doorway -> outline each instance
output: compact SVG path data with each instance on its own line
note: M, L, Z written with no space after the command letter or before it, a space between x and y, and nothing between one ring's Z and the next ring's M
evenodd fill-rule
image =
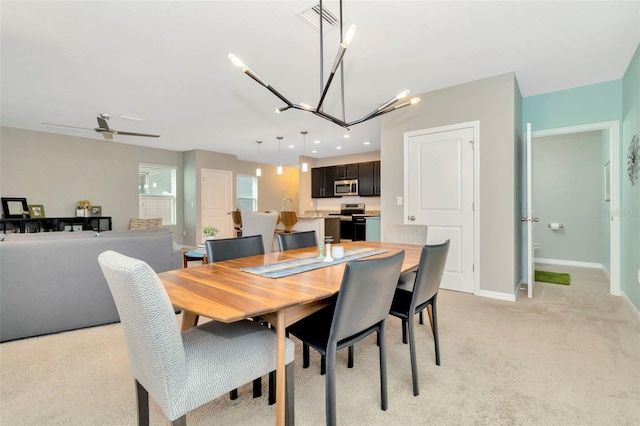
M233 209L233 175L232 171L202 169L202 209L201 222L198 227L198 235L197 240L202 240L202 228L206 226L212 226L216 228L220 231L216 236L220 238L229 238L235 236L232 220L230 213Z
M603 155L600 167L595 172L602 176L609 175L609 187L605 189L604 184L594 188L603 202L602 207L599 211L609 225L608 244L609 270L609 292L613 295L620 295L619 275L620 267L619 251L620 233L620 223L618 214L619 208L619 183L620 173L619 156L620 152L619 129L619 121L614 121L539 131L532 132L532 149L550 137L569 138L573 135L599 131L602 136L602 143L605 148L608 142L608 149L602 151L608 155ZM568 229L563 228L552 230L550 225L565 225L546 218L535 226L542 229L546 232L546 236L551 238L558 237L561 232ZM557 263L575 266L597 266L597 262L592 265L587 262L568 262L558 262ZM539 212L535 211L536 204L532 203L533 216L538 216ZM549 263L549 259L540 259L544 263ZM529 241L528 246L532 251L532 241ZM537 158L532 153L532 159ZM607 229L603 224L602 229ZM575 160L580 161L579 156Z

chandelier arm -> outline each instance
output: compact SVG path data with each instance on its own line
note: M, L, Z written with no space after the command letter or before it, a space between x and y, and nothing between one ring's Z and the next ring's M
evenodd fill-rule
M320 66L319 74L320 78L319 82L320 84L320 92L322 95L323 89L323 38L324 40L323 31L323 1L319 0L320 13L319 26L320 48L319 52L320 54L319 62ZM320 102L317 109L318 111L321 107L321 102Z
M288 105L288 107L293 107L293 103L281 94L269 84L256 75L255 73L246 71L245 74L261 85L267 89L277 97Z
M337 118L325 113L321 111L313 111L313 110L309 112L311 112L315 115L316 115L334 123L344 128L349 128L349 125L345 122ZM308 111L310 110L305 110Z
M352 126L388 113L411 105L415 103L414 99L407 101L395 106L388 107L387 109L380 110L376 110L360 119L347 123L348 126ZM419 98L415 98L419 100Z

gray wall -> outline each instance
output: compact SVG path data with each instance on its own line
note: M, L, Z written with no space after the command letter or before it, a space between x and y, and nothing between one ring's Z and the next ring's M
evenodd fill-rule
M390 223L404 223L403 206L396 206L396 197L404 195L404 166L403 137L406 132L471 121L479 120L480 172L479 216L480 220L479 238L480 248L480 291L493 292L512 296L518 281L515 247L519 240L514 230L519 228L519 204L516 204L515 135L519 132L515 123L519 116L516 107L521 99L514 74L508 73L501 75L420 95L421 101L418 105L382 117L381 130L381 173L383 177L381 185L381 228Z
M75 208L77 200L88 199L95 205L101 205L103 215L112 217L114 230L127 230L129 219L138 217L138 163L144 163L173 166L177 167L177 188L183 187L183 156L181 152L127 145L122 143L39 132L6 127L0 127L0 196L5 197L26 197L29 204L44 204L46 217L66 217L75 216ZM181 243L182 225L182 195L179 191L177 203L177 225L169 227L173 233L175 242Z
M533 144L533 200L534 215L540 219L535 229L534 240L540 247L535 254L536 258L596 263L603 264L603 227L602 214L604 175L603 166L608 159L603 159L602 140L602 131L586 132L535 138ZM555 232L546 225L552 222L562 223L565 227Z

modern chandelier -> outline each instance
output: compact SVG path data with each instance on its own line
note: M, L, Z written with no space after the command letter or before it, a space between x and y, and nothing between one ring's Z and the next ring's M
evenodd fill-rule
M347 122L345 118L344 95L344 81L342 61L348 47L355 33L356 28L355 24L350 26L345 36L343 38L342 17L342 0L339 1L340 13L339 22L341 42L330 73L326 83L324 83L323 72L323 19L324 9L320 0L319 5L320 58L320 82L321 92L319 101L315 107L303 103L295 104L290 101L256 73L240 59L232 53L228 54L229 59L247 75L264 87L287 105L276 109L277 114L289 109L296 109L309 112L347 129L354 125L361 123L407 106L417 104L421 98L414 97L401 103L397 103L408 96L410 91L406 90L385 102L362 118ZM342 83L341 87L342 107L342 119L329 114L323 111L323 103L338 68L340 66Z

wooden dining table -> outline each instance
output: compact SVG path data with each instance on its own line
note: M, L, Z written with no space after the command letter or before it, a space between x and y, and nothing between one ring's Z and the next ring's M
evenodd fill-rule
M339 291L346 262L332 262L329 266L277 278L270 278L246 272L240 269L274 264L318 255L318 246L247 257L164 272L159 275L172 304L183 311L182 330L187 329L196 325L199 316L226 323L257 317L265 319L275 327L277 342L276 393L276 425L285 425L285 357L286 327L335 301L334 297ZM383 249L387 252L363 258L368 259L388 256L404 250L405 254L401 272L405 273L416 269L419 262L422 246L390 243L358 241L341 243L346 251L357 248Z

